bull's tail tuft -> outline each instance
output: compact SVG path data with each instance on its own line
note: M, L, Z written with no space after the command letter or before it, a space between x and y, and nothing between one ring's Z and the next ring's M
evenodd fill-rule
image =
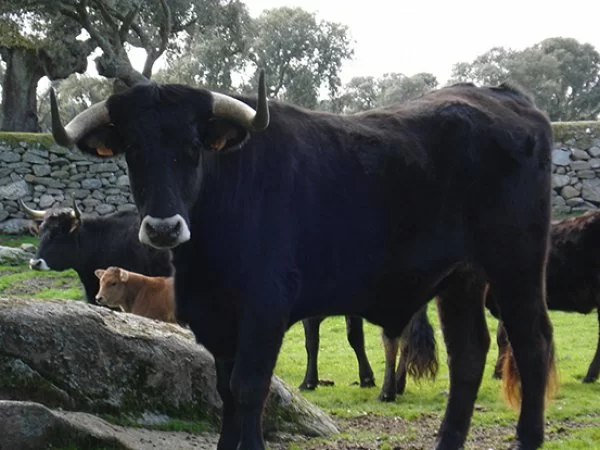
M507 345L502 355L502 372L503 394L505 402L514 409L519 409L521 404L521 380L512 349L511 345ZM548 358L549 362L545 394L546 403L552 400L555 396L558 390L559 382L555 362L554 344L552 343L550 347Z
M436 341L433 328L428 320L425 306L421 310L414 315L402 336L401 343L401 351L406 354L407 366L407 372L415 381L419 381L424 378L434 380L437 374L439 366Z

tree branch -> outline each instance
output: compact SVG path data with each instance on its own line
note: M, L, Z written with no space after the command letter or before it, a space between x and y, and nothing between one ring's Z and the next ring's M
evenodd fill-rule
M136 7L132 8L125 16L117 15L117 16L122 22L119 32L121 42L125 42L127 39L127 35L139 10L141 6L141 2Z

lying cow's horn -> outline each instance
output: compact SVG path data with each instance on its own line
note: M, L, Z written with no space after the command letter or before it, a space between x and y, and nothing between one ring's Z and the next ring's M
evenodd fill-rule
M99 126L110 122L109 114L106 105L106 101L99 102L91 106L77 115L63 128L58 109L55 91L51 87L50 96L51 102L52 134L57 144L69 147L76 143L91 130Z
M228 118L238 123L250 131L261 131L267 128L269 121L269 112L264 71L261 70L259 77L259 88L257 106L256 110L244 103L227 95L213 92L213 114L218 117Z
M37 219L43 219L45 215L46 211L44 210L35 210L30 208L20 199L19 198L19 203L24 212L32 218Z
M76 219L80 219L81 217L81 211L78 207L77 203L75 199L73 199L73 209L75 216Z

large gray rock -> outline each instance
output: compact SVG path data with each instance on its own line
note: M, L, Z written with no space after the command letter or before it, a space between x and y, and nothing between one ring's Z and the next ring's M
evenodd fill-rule
M20 265L27 264L34 255L34 253L20 248L14 248L10 247L0 246L0 265Z
M134 448L116 437L119 428L86 413L75 413L55 412L39 404L28 402L0 401L0 433L2 437L0 449L13 450L33 450L60 447L94 449L107 448L128 450Z
M49 407L95 413L124 414L133 417L148 413L166 414L170 417L187 420L202 419L218 424L222 403L216 391L214 365L211 355L201 346L196 343L191 332L181 327L74 301L41 301L17 299L0 299L0 399L40 402ZM331 419L316 407L286 387L281 381L274 377L265 420L265 430L316 436L328 435L337 431Z
M20 234L24 234L28 233L32 225L33 221L29 219L20 219L16 218L14 219L10 219L0 223L0 233L10 234L13 235Z

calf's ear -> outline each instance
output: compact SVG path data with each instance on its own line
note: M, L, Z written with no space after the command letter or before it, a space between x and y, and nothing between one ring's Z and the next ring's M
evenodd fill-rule
M101 279L106 270L103 269L96 269L94 272L94 273L98 279Z
M127 271L121 269L119 272L120 280L124 283L128 281L129 275Z

